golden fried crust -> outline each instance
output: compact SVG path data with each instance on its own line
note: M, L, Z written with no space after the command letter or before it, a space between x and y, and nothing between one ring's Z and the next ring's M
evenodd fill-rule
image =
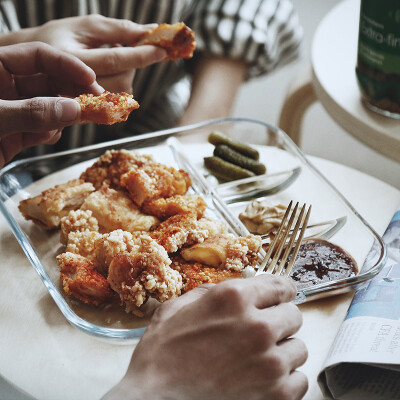
M81 231L69 232L67 240L66 252L68 252L80 255L86 258L90 261L95 265L96 258L95 255L95 243L103 237L99 232L86 230Z
M144 165L154 163L153 157L149 155L142 155L136 152L125 150L108 150L91 166L84 171L81 175L80 178L87 182L91 182L97 191L104 183L115 189L121 189L120 181L120 177L132 169L140 168Z
M93 122L99 124L111 125L119 122L126 121L130 113L139 107L139 105L137 101L133 99L133 96L127 93L112 93L105 91L100 96L95 96L92 94L83 94L74 99L80 104L81 108L80 123Z
M144 304L149 296L153 297L162 302L180 295L182 286L182 279L178 272L169 267L171 262L166 251L152 239L146 235L141 236L141 244L138 249L129 253L120 253L113 258L109 267L108 280L111 286L120 296L122 302L125 303L127 312L134 310Z
M179 214L196 213L198 219L204 215L207 205L203 198L197 195L176 195L166 198L159 198L145 202L142 206L142 211L148 214L153 215L162 220L166 219L174 215Z
M39 195L28 199L22 200L19 204L19 209L25 219L30 220L48 230L58 228L63 217L69 214L70 211L78 209L82 204L87 196L95 190L92 184L79 179L75 179L49 189L44 191Z
M254 266L258 260L258 253L261 248L261 239L259 236L249 235L245 237L238 237L228 234L216 234L211 235L202 242L186 248L181 251L181 255L186 261L199 262L213 267L235 271L241 271L248 266Z
M60 241L62 244L66 244L68 240L69 233L74 232L91 231L98 232L99 228L97 219L92 216L92 212L89 210L80 210L70 210L69 214L61 219L61 226Z
M150 234L159 244L165 248L168 253L174 253L184 246L189 246L205 240L209 236L216 233L225 232L226 228L224 224L221 222L204 217L198 220L195 213L189 213L185 214L178 214L171 217L164 221L153 231Z
M144 202L159 198L165 198L177 195L184 195L192 184L188 173L184 170L180 170L158 163L144 165L141 169L131 170L122 176L120 181L122 186L127 189L133 201L140 207Z
M196 287L206 283L217 283L229 279L241 277L241 273L237 271L225 270L217 268L209 267L197 262L187 262L180 255L175 255L171 258L172 260L171 267L176 270L181 274L183 282L183 291L186 292L195 288Z
M67 252L61 254L57 257L57 261L60 268L60 275L65 293L74 297L87 304L91 304L97 306L106 302L112 298L113 293L106 278L97 272L89 260L79 255Z
M115 190L104 184L100 189L88 196L82 205L80 210L91 210L93 217L97 220L101 232L106 233L114 230L121 229L129 232L142 231L148 231L154 228L158 225L159 221L155 216L143 214L126 193L121 190Z
M167 57L164 61L191 58L196 47L195 36L193 31L182 22L174 24L161 24L154 29L143 34L143 37L133 45L154 45L165 49L167 53Z
M104 275L107 276L110 263L111 263L113 258L118 254L135 252L140 248L142 242L141 238L143 233L137 233L133 234L122 230L116 230L98 237L94 244L94 249L92 253L93 259L94 257L93 263L97 270Z

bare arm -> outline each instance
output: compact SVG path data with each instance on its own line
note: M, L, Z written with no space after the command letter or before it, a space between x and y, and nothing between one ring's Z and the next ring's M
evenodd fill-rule
M184 125L197 122L202 120L229 116L234 103L237 92L243 82L246 66L244 62L226 58L202 56L196 63L193 79L192 91L189 103L179 123L180 125Z

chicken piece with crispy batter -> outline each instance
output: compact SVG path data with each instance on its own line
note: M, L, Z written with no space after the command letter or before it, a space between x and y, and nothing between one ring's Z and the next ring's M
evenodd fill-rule
M130 113L139 107L139 103L135 100L131 94L125 93L111 93L105 90L101 95L97 96L90 94L83 94L74 99L81 105L80 123L92 122L99 124L111 125L119 122L126 121Z
M121 190L116 190L111 188L105 184L98 190L87 197L81 207L81 210L90 210L93 216L98 221L100 232L108 232L119 229L131 232L140 231L148 231L154 228L158 225L159 221L155 216L143 214L126 193Z
M95 265L96 261L95 246L96 242L101 239L103 235L95 231L84 230L80 231L71 232L68 234L66 250L68 252L81 255L89 260Z
M79 209L70 211L69 214L61 219L61 224L60 241L62 244L66 244L68 240L69 233L73 232L92 231L97 232L99 231L99 227L97 219L92 216L92 210L81 210Z
M40 195L20 201L18 208L26 220L30 220L48 230L54 229L60 226L61 219L71 211L80 208L87 196L95 190L92 184L79 179L71 180L64 184L59 185L44 191Z
M190 247L185 248L181 252L182 257L187 261L199 262L209 266L236 271L242 271L245 267L256 265L258 258L258 254L261 248L261 238L252 234L245 237L236 237L230 234L218 234L216 235L211 235L205 240Z
M133 201L140 207L145 201L149 201L161 197L165 198L177 195L184 195L192 184L188 173L182 169L180 170L158 163L146 164L139 169L132 169L120 177L121 186L127 189Z
M194 194L188 194L184 195L177 195L166 198L159 198L145 202L141 208L143 212L157 217L162 220L166 219L174 215L179 214L196 213L198 219L204 215L207 205L202 197Z
M196 243L204 241L210 235L218 233L225 232L226 228L225 224L219 221L204 217L197 220L197 217L195 213L190 213L188 214L178 214L171 217L164 221L153 231L150 234L156 241L166 249L168 253L173 253L177 251L185 245L192 245Z
M80 178L87 182L91 182L98 191L104 183L115 189L121 189L120 181L120 177L132 169L141 168L143 165L155 163L151 155L142 155L136 152L120 149L122 150L107 150L94 164L89 167L81 174Z
M171 258L172 260L171 267L176 270L181 274L183 283L182 291L186 292L195 288L196 287L206 283L218 283L225 280L235 278L241 278L241 272L217 268L206 266L198 262L190 262L186 261L179 255L175 255Z
M106 278L97 272L90 261L84 257L77 254L66 252L57 256L57 261L60 268L60 275L65 293L74 297L82 301L87 304L91 304L97 306L106 302L112 298L113 293Z
M164 60L173 60L175 61L179 59L192 58L196 45L194 32L182 22L174 24L168 24L164 23L160 25L152 30L145 32L138 42L134 43L134 45L154 45L165 49L167 53L167 58Z
M140 231L133 234L129 232L121 230L116 230L98 237L93 246L94 248L92 254L94 258L93 262L97 270L104 275L107 276L109 266L113 258L118 254L136 252L139 248L141 244L141 239L139 238L143 235Z
M122 301L125 305L127 312L139 312L138 308L144 304L150 296L161 302L171 299L180 295L182 287L182 279L178 271L173 270L170 266L171 262L165 249L159 245L151 238L147 234L140 237L141 242L140 247L128 253L120 253L113 258L109 267L108 278L111 288L119 294Z

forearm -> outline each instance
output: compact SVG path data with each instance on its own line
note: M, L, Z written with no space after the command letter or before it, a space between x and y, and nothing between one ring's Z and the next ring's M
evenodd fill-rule
M202 120L229 116L233 106L237 92L243 82L246 66L243 61L216 57L203 57L197 61L193 77L192 91L189 103L180 121L180 125L194 123Z

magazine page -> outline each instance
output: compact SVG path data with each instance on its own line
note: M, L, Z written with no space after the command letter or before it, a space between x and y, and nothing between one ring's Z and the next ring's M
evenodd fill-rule
M400 399L400 209L395 214L383 236L388 252L388 257L384 267L379 274L357 291L351 304L347 315L335 339L318 379L319 384L325 396L334 399L349 399L353 400L378 399L386 400L393 399ZM373 246L370 254L375 250Z

